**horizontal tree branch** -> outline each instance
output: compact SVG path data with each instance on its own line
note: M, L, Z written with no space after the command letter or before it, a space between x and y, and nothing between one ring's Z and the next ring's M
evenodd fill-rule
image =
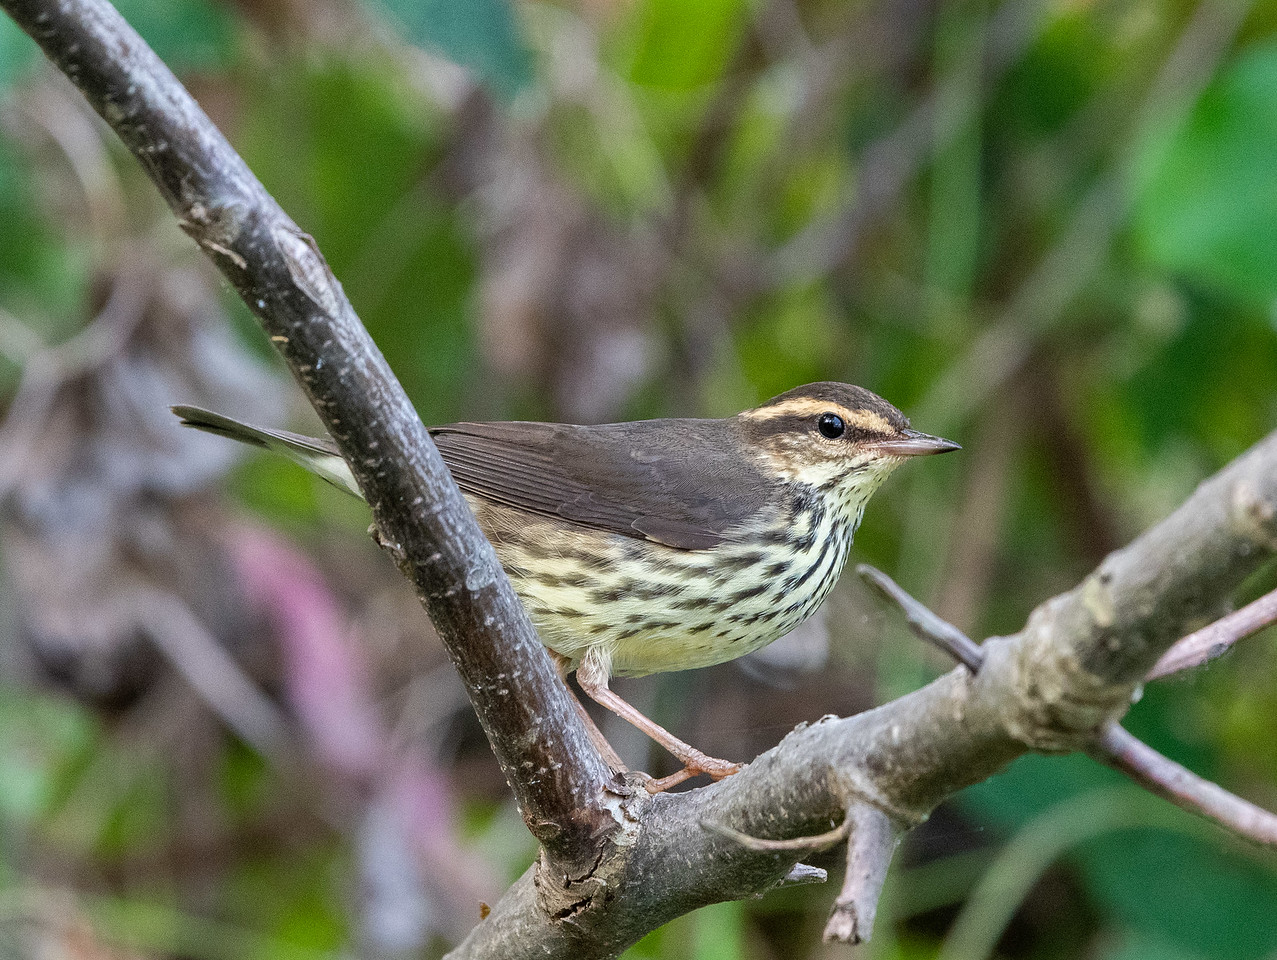
M616 813L608 789L613 777L591 742L525 612L404 391L359 320L312 239L285 214L170 71L106 0L0 0L0 4L73 82L144 167L189 234L227 277L275 344L351 466L373 513L380 540L415 586L457 668L527 822L560 872L570 876L589 871L603 838L617 827Z

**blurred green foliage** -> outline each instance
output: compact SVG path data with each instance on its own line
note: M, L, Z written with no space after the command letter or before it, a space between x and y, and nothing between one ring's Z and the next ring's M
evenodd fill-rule
M630 43L634 46L628 73L629 80L641 86L686 91L704 87L720 79L747 26L750 3L746 0L710 0L690 5L673 0L653 0L635 7Z
M1031 609L1180 502L1198 483L1275 426L1277 401L1277 3L1208 6L1181 2L850 4L821 0L633 0L625 3L447 0L386 5L404 40L468 67L486 91L451 98L379 22L380 6L347 43L322 33L323 2L298 3L283 26L250 5L132 0L120 8L163 57L199 89L259 178L318 243L426 420L571 415L562 378L613 380L608 417L726 414L804 381L835 378L869 385L911 413L919 427L961 440L965 454L904 473L876 498L857 540L857 559L881 565L977 636L1017 630ZM77 907L102 940L154 956L306 958L346 954L361 937L354 833L292 823L307 788L229 736L195 773L162 743L140 750L119 715L60 691L12 680L0 689L0 917L22 916L47 883L78 891ZM1277 869L1273 861L1150 799L1086 758L1029 758L957 799L939 825L913 836L865 956L1244 960L1277 954ZM0 20L0 386L10 398L30 358L67 339L91 316L94 286L123 251L163 235L174 259L190 255L133 163L109 140L96 144L117 187L88 177L46 104L50 82L26 39ZM1270 808L1277 806L1272 631L1197 677L1150 688L1128 725L1153 745ZM831 892L808 888L748 904L719 904L678 920L632 948L634 959L814 957ZM351 574L334 542L358 543L366 523L362 509L282 463L258 460L238 469L231 492L259 517L330 552L331 575L355 598L367 580ZM880 700L914 688L940 669L889 616L871 627L853 615L833 623L832 675ZM500 787L467 791L461 775L461 841L506 880L525 869L533 847ZM657 702L687 711L743 680L730 669L649 681ZM185 845L194 817L224 860L183 887L154 865ZM787 728L767 711L785 694L757 690L761 750ZM583 343L607 362L558 369L543 358ZM124 213L105 224L86 215L101 191L119 190ZM227 298L227 309L258 349L247 312ZM1277 584L1269 569L1238 600ZM0 950L21 938L0 919Z
M1257 44L1228 66L1183 121L1162 131L1146 145L1137 176L1140 182L1135 228L1141 253L1157 267L1232 296L1248 298L1261 309L1270 309L1277 294L1277 182L1271 174L1277 164L1277 105L1271 96L1277 84L1277 46Z
M220 68L228 65L235 55L236 39L234 18L230 9L207 0L122 0L115 7L143 37L155 52L173 69L179 71L195 71Z
M31 42L13 22L7 18L0 22L0 82L7 84L12 83L36 60L38 55L35 47Z
M419 185L421 178L440 154L438 121L398 95L399 78L389 60L358 65L334 59L319 64L297 63L295 69L279 71L277 63L254 70L245 85L251 93L236 146L269 190L315 236L337 276L423 415L439 419L459 419L463 408L458 400L475 362L471 317L475 276L474 257L456 214ZM355 192L341 185L354 182L364 185Z
M514 9L502 0L381 0L411 41L457 64L468 68L498 96L507 102L533 83L532 57L517 23Z

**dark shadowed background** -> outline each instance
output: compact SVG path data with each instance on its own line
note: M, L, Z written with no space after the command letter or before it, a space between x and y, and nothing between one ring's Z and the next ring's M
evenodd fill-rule
M977 637L1016 630L1036 603L1067 587L1277 424L1277 2L1150 0L562 0L285 0L128 0L120 9L179 74L289 213L312 234L428 423L464 419L608 420L733 413L802 382L837 378L874 389L965 452L904 468L872 501L854 550ZM178 428L166 406L189 401L260 422L309 431L316 423L245 311L183 235L133 161L8 20L0 22L0 874L0 958L436 957L466 931L535 853L463 693L408 586L367 537L365 508L290 466ZM852 954L819 942L835 883L705 909L651 935L627 956L668 960L1076 958L1171 960L1277 958L1277 861L1158 801L1088 759L1031 757L947 805L910 838L889 882L873 942ZM710 754L744 760L771 746L797 722L866 708L919 686L949 666L848 576L817 621L740 664L618 683L619 691ZM1262 805L1277 808L1277 633L1269 629L1211 668L1148 688L1127 725L1156 747ZM603 718L623 756L658 776L673 762L625 726ZM1277 585L1271 568L1233 601Z

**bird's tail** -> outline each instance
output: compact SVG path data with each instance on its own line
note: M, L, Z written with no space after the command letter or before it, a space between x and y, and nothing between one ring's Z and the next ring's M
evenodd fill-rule
M183 425L282 454L347 493L362 499L362 494L348 466L331 440L314 438L294 433L249 425L217 413L193 406L179 405L170 408L180 418Z

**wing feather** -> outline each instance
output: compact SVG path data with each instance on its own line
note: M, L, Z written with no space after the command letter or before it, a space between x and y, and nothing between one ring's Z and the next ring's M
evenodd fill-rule
M443 458L461 489L472 496L531 513L686 550L708 549L734 537L742 525L762 512L767 502L766 478L741 455L742 435L738 420L669 420L656 429L649 423L584 426L525 422L459 423L430 430ZM193 406L173 407L189 426L282 453L357 497L360 490L332 441L249 425Z
M642 423L586 427L526 422L461 423L431 429L432 435L459 486L471 495L536 514L563 519L588 527L689 550L706 549L731 538L734 529L760 511L764 502L764 477L741 459L734 421L685 420L665 424L659 432Z

